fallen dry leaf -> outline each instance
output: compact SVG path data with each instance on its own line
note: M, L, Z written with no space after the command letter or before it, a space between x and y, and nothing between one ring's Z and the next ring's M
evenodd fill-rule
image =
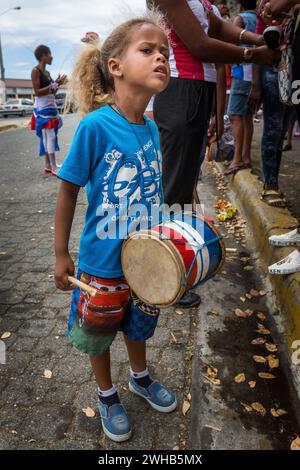
M290 447L291 450L300 450L300 437L297 436L296 439L293 440Z
M191 393L190 392L187 396L187 398L190 402L192 398Z
M256 381L249 381L248 383L250 388L255 388L256 384Z
M177 343L177 340L173 332L169 333L171 334L172 340L175 342L173 343Z
M218 369L215 367L211 365L208 365L207 368L207 374L209 377L216 378L218 374Z
M270 335L270 331L267 329L266 329L264 325L260 323L257 324L258 328L256 331L257 332L261 334L268 335Z
M265 296L267 293L268 292L264 290L260 290L259 293L260 296Z
M244 297L240 297L240 299L244 304L246 302L246 298Z
M258 291L254 289L251 289L250 291L250 295L254 296L255 297L260 295Z
M51 379L52 377L52 371L48 369L45 369L43 375L44 378Z
M265 343L265 345L266 349L270 352L276 352L278 350L276 345L272 343Z
M220 385L221 383L220 379L208 376L209 375L203 374L201 375L211 383L215 385Z
M219 312L217 310L213 309L209 311L208 310L207 315L212 315L219 316Z
M278 409L273 408L272 407L270 411L273 417L279 417L288 413L286 410L278 408Z
M182 408L182 412L185 417L186 415L190 409L190 405L191 406L189 402L190 401L184 400Z
M260 345L265 343L266 341L266 339L261 337L260 337L253 339L251 342L252 345Z
M258 311L257 316L261 321L264 321L266 318L267 317L263 314L265 313L259 312Z
M211 429L217 432L221 432L222 430L221 428L208 424L206 424L203 426Z
M251 406L245 403L241 402L240 403L244 408L247 412L252 412L253 410Z
M235 309L235 315L239 317L246 318L250 317L253 313L253 311L249 309L248 309L244 311L240 309Z
M91 418L95 416L95 414L94 410L89 407L85 408L82 408L83 413L88 417Z
M178 309L176 309L175 312L177 315L182 315L184 312Z
M254 268L254 267L250 265L246 265L246 267L245 265L243 269L247 271L253 270Z
M267 362L267 359L265 357L257 355L254 355L253 358L254 361L259 363L263 363Z
M280 367L279 366L279 359L277 358L273 355L270 355L265 358L268 360L269 368L271 369Z
M1 339L6 339L10 337L12 333L10 332L4 332L1 337Z
M247 293L245 295L250 301L252 298L251 294Z
M232 248L226 247L226 252L229 253L236 253L237 251L237 249L236 248Z
M179 446L175 446L175 448L174 446L172 450L180 450Z
M266 410L262 404L258 402L255 402L251 404L252 409L253 409L259 413L264 417L266 414Z
M245 382L246 378L244 373L241 373L239 374L234 377L234 381L237 383L240 383Z
M272 374L263 372L259 372L261 373L258 373L258 375L260 378L267 379L274 379L277 377Z

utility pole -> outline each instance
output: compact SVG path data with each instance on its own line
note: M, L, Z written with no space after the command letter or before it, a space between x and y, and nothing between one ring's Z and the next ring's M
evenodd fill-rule
M0 37L0 66L1 80L4 81L5 79L5 71L3 57L1 41L1 34ZM0 14L0 16L2 16L12 10L21 10L21 8L22 7L19 6L15 7L9 8Z
M0 35L0 66L1 80L4 81L5 79L5 71L3 59L2 47L1 40L1 33Z

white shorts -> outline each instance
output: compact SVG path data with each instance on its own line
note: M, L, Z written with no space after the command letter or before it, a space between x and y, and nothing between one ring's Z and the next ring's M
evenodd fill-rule
M42 132L43 137L43 141L46 153L51 153L51 154L55 153L56 146L55 143L56 140L55 129L43 129Z

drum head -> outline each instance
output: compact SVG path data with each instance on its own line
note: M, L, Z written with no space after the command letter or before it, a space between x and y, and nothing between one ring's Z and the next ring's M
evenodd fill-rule
M159 236L152 234L140 232L129 237L129 239L123 243L122 252L122 266L125 277L130 287L141 300L151 305L164 306L168 306L175 302L182 295L181 277L182 279L182 268L174 250L166 241L159 240Z

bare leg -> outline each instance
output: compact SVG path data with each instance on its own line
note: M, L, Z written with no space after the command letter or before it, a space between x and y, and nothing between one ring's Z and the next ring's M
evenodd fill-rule
M51 166L52 171L57 172L58 170L57 164L56 161L55 153L49 153L49 158Z
M113 385L111 380L110 357L110 350L107 351L100 355L94 356L90 356L90 360L97 383L100 389L103 391L111 389Z
M50 170L51 170L51 166L49 156L47 152L45 155L45 168L49 169Z
M251 146L253 135L253 115L251 114L247 114L249 115L243 116L243 133L244 139L243 144L242 157L243 163L248 164L252 163L251 162Z
M235 115L231 115L233 116L230 116L232 124L232 129L235 145L235 150L233 160L231 165L241 165L242 163L242 156L243 144L244 136L243 121L241 116Z
M134 341L130 339L125 335L124 334L124 338L127 349L131 367L134 372L141 372L145 370L147 366L146 361L146 343L143 341L137 340L139 341Z

